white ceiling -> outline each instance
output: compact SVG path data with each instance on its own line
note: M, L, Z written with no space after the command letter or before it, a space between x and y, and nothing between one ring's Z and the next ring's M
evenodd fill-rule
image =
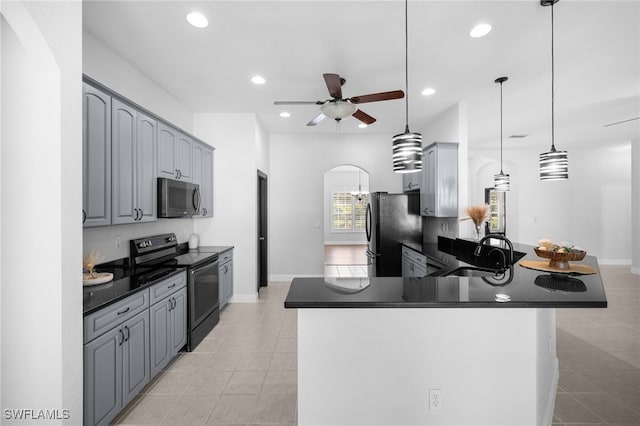
M255 113L271 134L347 133L392 135L403 132L405 121L405 99L363 104L361 109L379 120L364 130L353 117L343 120L339 129L329 118L312 128L304 125L319 112L317 105L274 106L276 100L326 100L329 96L321 74L336 73L347 79L342 91L345 97L405 88L404 1L202 1L85 1L83 5L84 28L193 111ZM503 87L505 148L516 146L549 147L551 130L551 8L540 6L539 1L409 1L409 5L409 124L412 131L421 131L438 113L460 101L468 102L470 147L491 148L499 146L500 122L499 85L493 81L503 75L510 77ZM640 138L640 119L609 127L603 125L640 116L640 1L562 1L555 5L555 127L557 148L619 143ZM185 14L196 9L208 17L210 26L199 30L186 23ZM485 38L471 39L467 32L479 22L489 22L494 28ZM249 79L257 73L267 80L263 86L254 86ZM438 90L432 97L421 96L421 89L429 86ZM507 139L511 134L528 134L525 139ZM289 119L278 117L283 109L292 113Z

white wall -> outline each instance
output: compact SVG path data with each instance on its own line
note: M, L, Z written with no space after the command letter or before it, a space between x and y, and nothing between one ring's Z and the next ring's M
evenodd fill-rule
M569 150L569 181L540 182L539 178L538 161L539 152L524 148L504 150L504 172L511 175L511 190L507 194L507 236L515 241L527 244L535 244L541 237L560 242L566 241L580 246L599 258L599 263L616 263L631 264L632 222L631 217L631 151L628 143L619 146ZM485 187L493 186L493 174L499 172L499 151L494 152L474 150L470 152L469 184L473 196L480 197Z
M344 135L339 133L328 135L271 135L270 164L271 168L270 185L270 276L272 280L286 280L294 276L323 275L323 179L325 172L336 166L346 164L355 165L370 172L370 191L402 192L402 176L392 172L391 136L371 135ZM314 225L320 223L319 228Z
M2 20L2 127L0 195L2 209L0 214L2 239L0 287L1 291L1 404L3 411L3 424L82 424L82 354L81 207L81 25L81 2L1 2ZM4 409L56 409L57 419L38 421L7 419Z
M193 113L182 104L174 97L144 74L131 65L87 31L82 32L82 50L83 73L104 85L189 133L193 133Z
M200 237L200 245L234 245L234 302L256 301L257 297L257 169L268 175L268 182L271 186L269 172L270 165L267 155L269 148L267 136L254 114L195 114L195 135L215 145L214 172L214 219L207 221L195 221L195 231Z
M366 244L366 235L364 231L355 232L337 231L332 231L331 203L333 191L358 191L358 183L362 191L368 191L369 185L369 179L368 172L361 170L359 175L358 169L354 167L352 170L344 170L340 168L327 171L324 176L324 213L323 217L324 229L324 244Z

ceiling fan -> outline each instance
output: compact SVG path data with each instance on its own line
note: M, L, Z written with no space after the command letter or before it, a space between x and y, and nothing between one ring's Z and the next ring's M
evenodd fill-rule
M320 113L306 124L309 126L314 126L321 122L325 117L330 117L339 123L343 119L351 115L355 118L368 125L373 124L376 119L358 108L356 104L396 99L400 99L404 97L404 91L398 90L343 98L341 87L347 81L337 74L325 73L323 77L327 86L331 99L314 101L275 101L273 105L297 105L314 104L320 106Z

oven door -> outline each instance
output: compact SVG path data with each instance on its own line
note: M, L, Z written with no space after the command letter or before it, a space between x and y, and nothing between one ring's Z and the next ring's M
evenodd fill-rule
M206 319L219 305L219 283L218 260L190 269L189 290L190 316L189 314L190 326L190 331L192 331Z

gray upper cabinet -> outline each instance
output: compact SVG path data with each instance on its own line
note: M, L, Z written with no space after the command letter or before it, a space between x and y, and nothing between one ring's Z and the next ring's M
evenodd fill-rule
M192 181L192 149L193 143L192 139L176 129L161 122L158 127L158 139L157 176L179 180Z
M412 192L419 191L421 187L422 173L420 172L408 173L403 174L403 192Z
M85 83L83 87L83 192L83 227L111 225L111 96Z
M201 203L199 216L194 216L194 218L201 217L213 217L213 154L214 156L213 148L203 143L193 142L193 160L192 164L193 176L192 182L200 185Z
M156 155L157 122L153 119L136 110L135 108L114 98L112 104L112 223L116 224L155 221L157 217L156 210Z
M427 146L423 150L423 158L422 180L420 192L421 215L439 217L458 217L458 144L437 142Z

